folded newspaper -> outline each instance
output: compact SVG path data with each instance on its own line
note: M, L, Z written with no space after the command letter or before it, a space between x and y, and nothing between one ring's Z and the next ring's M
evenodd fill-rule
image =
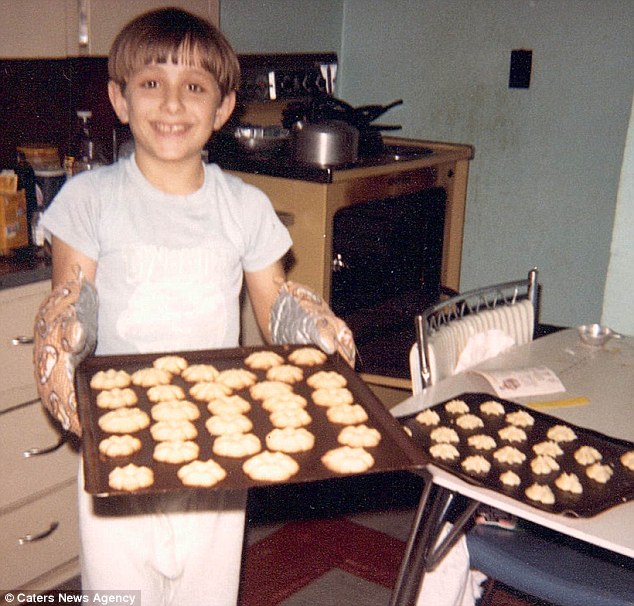
M561 381L553 371L546 367L528 367L519 369L484 371L472 371L486 379L493 388L498 397L509 399L513 398L549 394L567 391Z

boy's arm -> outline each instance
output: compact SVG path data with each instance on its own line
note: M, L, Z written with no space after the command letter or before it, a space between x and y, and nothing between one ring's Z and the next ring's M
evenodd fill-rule
M96 263L58 239L53 238L53 290L41 305L35 318L34 337L34 373L39 396L44 406L62 425L64 429L81 435L81 427L79 422L73 380L76 366L93 351L96 343L98 299L93 283L96 271Z
M261 331L267 342L271 344L271 338L269 321L272 307L278 296L282 285L285 279L285 276L281 261L277 261L266 268L255 272L245 272L245 280L249 296L255 315L256 320Z
M96 271L96 262L88 257L79 252L58 238L53 235L52 242L52 287L55 288L76 278L76 271L79 266L85 279L94 283Z

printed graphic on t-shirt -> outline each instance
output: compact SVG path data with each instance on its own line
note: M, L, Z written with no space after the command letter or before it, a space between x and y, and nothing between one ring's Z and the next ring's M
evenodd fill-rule
M201 247L190 249L171 249L153 246L134 246L124 250L125 268L124 281L132 291L127 306L117 321L117 331L121 338L134 344L139 352L146 352L166 350L205 349L220 346L227 327L226 290L225 278L229 272L227 256L222 250L213 250Z

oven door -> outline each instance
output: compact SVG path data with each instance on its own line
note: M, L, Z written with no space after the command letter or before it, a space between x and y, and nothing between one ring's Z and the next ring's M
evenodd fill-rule
M333 267L331 287L331 306L335 314L344 319L352 330L358 350L357 370L365 373L404 378L409 378L409 350L415 341L414 316L439 299L446 193L443 188L430 188L411 194L358 204L338 210L333 225Z

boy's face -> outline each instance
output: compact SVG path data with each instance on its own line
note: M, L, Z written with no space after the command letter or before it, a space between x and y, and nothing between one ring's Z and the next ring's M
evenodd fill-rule
M200 162L200 152L209 139L213 131L220 129L231 115L235 105L235 93L231 94L222 99L216 80L208 71L194 65L166 63L146 65L133 73L128 81L124 91L114 82L109 82L109 94L114 109L121 122L129 124L135 141L135 152L139 166L153 167L166 163L178 163L190 160Z

